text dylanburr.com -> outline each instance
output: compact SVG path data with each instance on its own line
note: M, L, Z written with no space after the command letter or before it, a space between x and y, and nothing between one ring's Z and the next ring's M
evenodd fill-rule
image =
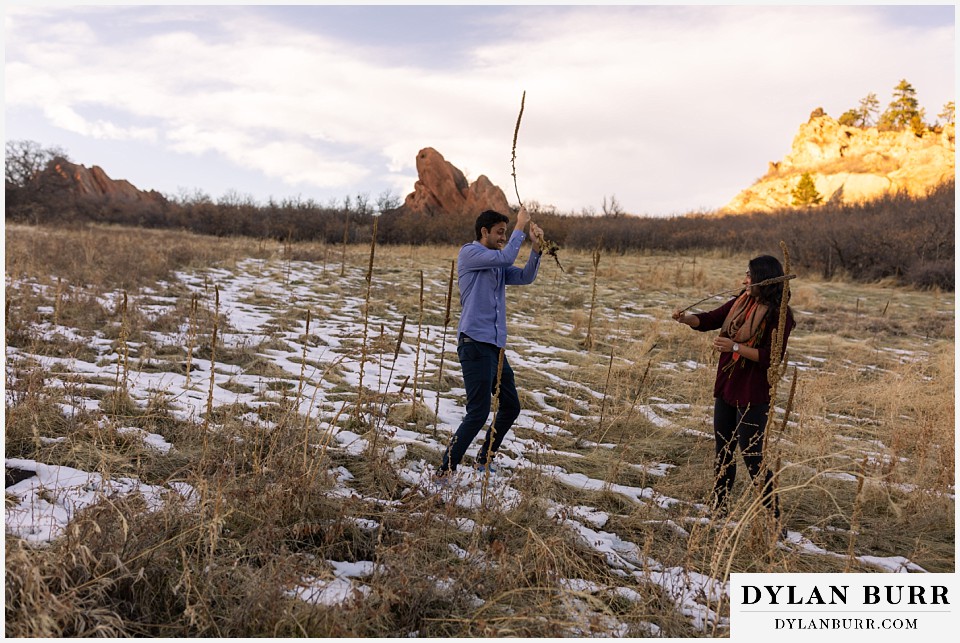
M960 629L960 592L955 574L886 573L866 574L743 574L733 573L730 584L730 636L732 641L760 640L758 636L773 636L778 638L768 640L841 641L845 642L888 640L917 641L925 637L947 636L952 641Z

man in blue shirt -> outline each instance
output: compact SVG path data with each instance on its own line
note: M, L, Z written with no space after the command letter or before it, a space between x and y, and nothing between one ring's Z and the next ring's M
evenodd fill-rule
M458 328L458 355L462 368L467 399L465 414L457 431L444 454L438 476L442 479L459 465L467 449L486 422L490 412L492 396L498 385L498 367L507 336L505 290L506 285L528 285L537 277L541 253L542 229L530 220L530 214L521 205L515 227L508 241L506 232L509 219L503 214L488 210L479 215L475 224L476 241L463 245L458 256L458 282L462 310ZM492 470L490 463L508 431L521 411L513 372L504 353L499 380L499 395L497 412L492 428L488 430L477 457L478 468ZM525 229L529 223L533 248L523 270L513 265L526 238Z

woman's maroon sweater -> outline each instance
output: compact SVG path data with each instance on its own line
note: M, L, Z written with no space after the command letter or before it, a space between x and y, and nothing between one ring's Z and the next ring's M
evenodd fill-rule
M728 370L723 369L733 360L731 351L720 353L714 390L714 397L720 397L730 405L741 407L762 405L770 402L770 385L767 379L767 371L769 367L773 331L776 327L776 316L766 324L757 347L759 354L759 361L755 362L741 356ZM736 297L721 306L709 312L694 314L699 320L698 331L708 331L720 329ZM783 345L784 352L791 332L795 324L792 314L788 306Z

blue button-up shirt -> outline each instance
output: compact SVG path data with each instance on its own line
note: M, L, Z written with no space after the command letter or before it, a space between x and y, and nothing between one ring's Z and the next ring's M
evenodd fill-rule
M506 343L506 318L505 285L524 285L532 283L537 275L541 254L532 251L523 269L513 266L526 235L521 230L514 230L502 251L490 249L477 241L464 245L458 255L458 282L462 310L457 333L464 333L476 341L493 344L502 348Z

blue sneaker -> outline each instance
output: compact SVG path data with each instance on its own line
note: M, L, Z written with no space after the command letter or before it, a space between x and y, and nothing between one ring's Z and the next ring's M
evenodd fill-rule
M486 473L488 470L491 475L496 474L498 469L492 462L484 466L481 464L476 466L476 470L481 473Z

